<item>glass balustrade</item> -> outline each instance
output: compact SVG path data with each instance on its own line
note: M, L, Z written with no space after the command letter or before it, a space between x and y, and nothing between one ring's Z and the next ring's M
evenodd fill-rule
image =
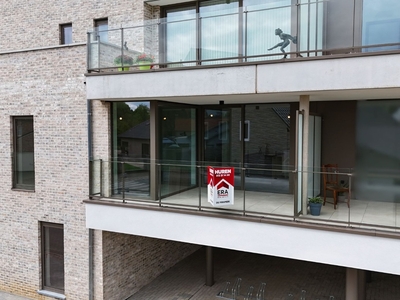
M259 1L245 0L241 8L235 0L224 6L218 7L205 3L197 8L190 5L166 9L166 17L157 19L145 20L140 23L100 32L96 31L88 32L87 53L88 70L139 70L141 65L146 65L147 69L156 68L193 67L198 65L225 64L305 57L358 54L381 51L400 51L400 3L396 0L386 0L378 1L370 0L356 1L340 0L334 1L312 0L300 0L297 5L292 5L290 0L283 0L260 4Z
M324 190L323 177L325 173L321 170L311 172L313 176L321 176L321 184L319 196L322 201L321 212L317 215L311 214L309 197L298 197L304 201L301 205L307 209L298 215L295 209L298 205L296 195L298 188L297 184L299 175L306 179L310 175L308 171L299 172L288 168L248 168L237 166L233 167L233 189L234 193L232 201L229 205L213 205L210 201L209 183L208 179L209 167L206 162L196 165L164 163L147 160L117 161L108 161L96 160L91 162L91 199L150 205L225 214L230 214L242 216L281 219L358 228L363 229L379 228L388 231L399 230L400 204L395 198L386 200L377 193L375 197L363 197L356 185L365 183L365 177L369 174L372 180L369 190L378 189L376 173L359 174L354 170L342 169L330 175L338 176L341 190L336 195L336 209L334 204L335 200L332 189ZM384 174L380 173L379 177L382 182L398 182L400 178L397 174L390 173ZM400 185L392 185L395 189Z

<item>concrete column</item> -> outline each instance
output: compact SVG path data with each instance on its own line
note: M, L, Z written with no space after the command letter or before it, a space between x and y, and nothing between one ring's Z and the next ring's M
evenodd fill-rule
M157 145L158 141L157 136L158 116L157 101L151 101L150 104L150 163L150 188L151 186L150 193L150 198L155 200L157 196L158 186L157 184L160 184L157 179L158 177L158 170L155 162L159 159L157 152Z
M309 95L300 95L299 110L303 112L303 144L298 146L303 148L302 159L303 171L308 171L308 157L309 153L308 149L309 133L309 105L310 99ZM307 214L307 177L308 173L303 173L302 184L302 196L303 204L302 211L303 209L303 214Z
M206 246L206 286L212 286L214 283L214 274L213 255L213 248L209 246Z
M366 300L366 271L351 268L347 268L346 271L346 295L345 299L348 300Z
M367 272L364 270L358 270L358 300L366 300L366 286Z

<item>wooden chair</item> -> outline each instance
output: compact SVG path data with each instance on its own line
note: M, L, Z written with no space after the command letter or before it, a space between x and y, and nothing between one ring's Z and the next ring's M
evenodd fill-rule
M336 209L337 202L338 198L338 193L348 193L348 197L347 204L349 208L350 198L350 192L348 187L346 187L340 186L338 171L338 164L326 164L322 166L323 178L323 184L324 200L323 205L325 205L326 201L326 192L329 191L333 191L334 209Z

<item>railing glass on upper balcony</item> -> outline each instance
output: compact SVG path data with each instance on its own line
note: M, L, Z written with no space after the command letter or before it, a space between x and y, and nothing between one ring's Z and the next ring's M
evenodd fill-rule
M106 31L94 31L88 33L88 71L95 71L119 68L129 68L133 70L141 64L146 64L148 68L171 67L192 67L200 65L225 64L271 60L330 55L360 55L371 52L384 51L400 51L400 0L299 0L294 6L291 0L280 0L259 4L263 1L243 0L243 7L239 7L238 1L228 1L223 5L217 0L214 5L200 1L199 7L187 6L176 8L166 8L166 18L146 20L139 24Z

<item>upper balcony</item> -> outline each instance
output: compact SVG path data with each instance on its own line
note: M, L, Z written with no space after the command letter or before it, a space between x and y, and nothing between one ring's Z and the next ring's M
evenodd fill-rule
M202 66L237 64L260 64L282 62L288 60L316 59L400 53L400 3L395 0L374 1L370 0L347 0L327 1L317 0L311 1L299 0L294 6L292 0L283 0L259 4L251 4L255 1L245 0L241 8L235 0L222 4L208 6L200 4L197 9L191 6L176 8L166 6L163 18L146 20L130 26L104 31L96 30L88 33L88 49L87 64L88 72L109 72L119 70L135 71L140 69L183 68L194 68ZM119 64L118 57L124 58Z

